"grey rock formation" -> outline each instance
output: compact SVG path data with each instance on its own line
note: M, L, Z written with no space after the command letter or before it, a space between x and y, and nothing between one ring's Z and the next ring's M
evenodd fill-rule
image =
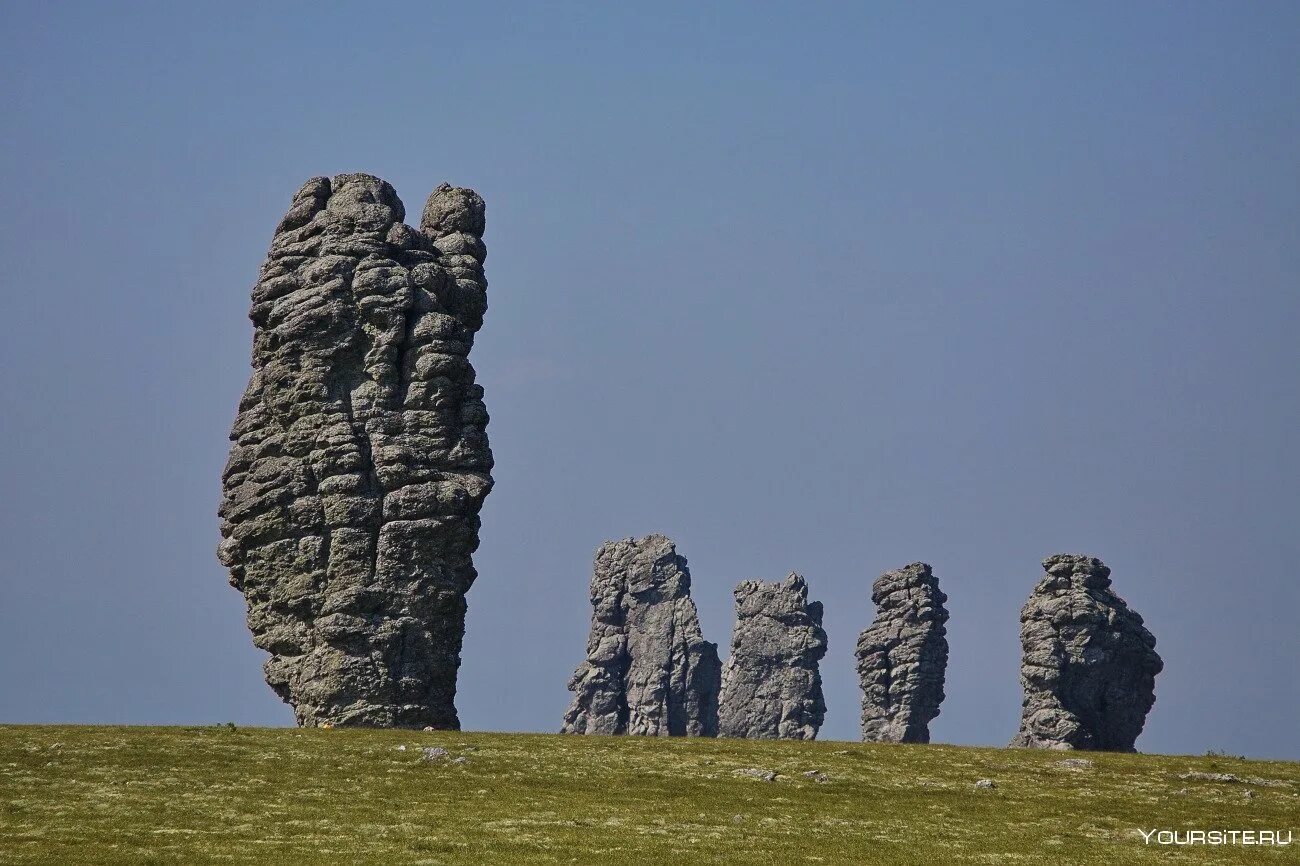
M1111 590L1110 569L1094 557L1056 554L1042 561L1047 574L1034 589L1021 614L1023 709L1020 729L1010 746L1132 752L1154 700L1154 678L1163 668L1152 634L1144 627L1142 618Z
M919 562L883 574L872 585L872 601L877 607L876 619L859 637L856 654L859 679L863 696L862 729L864 741L929 743L929 724L940 712L948 657L946 595L941 591L929 565Z
M574 697L565 715L562 732L585 734L627 734L657 736L716 736L720 665L716 644L704 641L690 592L690 576L685 559L677 554L672 540L658 534L606 543L597 550L590 590L593 613L586 660L580 664L567 685Z
M737 620L732 638L731 653L723 672L719 714L719 734L726 737L749 738L814 739L823 721L826 708L818 664L827 652L827 636L822 627L822 603L807 601L807 584L802 576L791 573L784 582L742 581L735 589Z
M483 393L467 357L486 308L484 204L474 191L442 185L429 198L418 230L403 223L404 208L390 184L363 173L308 180L279 225L252 295L253 370L231 433L232 446L223 477L219 558L246 599L254 644L272 655L264 666L268 684L294 708L299 724L456 728L455 686L466 611L465 594L477 575L470 559L478 544L479 510L492 485Z

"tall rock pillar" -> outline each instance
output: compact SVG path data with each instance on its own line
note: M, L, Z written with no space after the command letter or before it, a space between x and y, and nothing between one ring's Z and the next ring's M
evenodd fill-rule
M716 736L720 665L716 645L703 639L694 603L690 597L690 576L685 558L678 555L672 541L661 534L606 543L597 552L590 587L593 614L586 659L578 666L567 687L575 695L565 715L561 732L585 734L626 734L656 736Z
M746 738L815 739L826 710L818 664L827 651L827 636L822 627L823 604L808 601L808 587L803 577L792 572L784 582L742 581L735 589L737 620L733 634L730 655L723 672L719 716L720 736Z
M1111 589L1110 569L1093 556L1053 555L1042 561L1047 574L1036 586L1021 612L1023 706L1020 730L1009 745L1016 747L1132 752L1154 701L1154 679L1164 666L1155 649L1156 639L1144 626L1142 617Z
M486 309L484 203L474 191L442 185L429 198L418 230L403 223L405 209L390 184L367 174L346 174L307 181L278 227L252 296L253 370L230 435L233 444L223 476L219 557L248 603L248 621L255 645L272 655L265 665L267 682L293 708L299 724L458 728L454 699L466 610L465 595L476 576L471 556L478 546L479 510L492 485L483 391L467 358Z
M862 697L862 734L864 741L926 743L930 742L929 723L940 713L949 647L946 639L947 601L929 564L918 562L897 570L885 572L872 585L872 601L877 607L876 619L859 637L856 654Z

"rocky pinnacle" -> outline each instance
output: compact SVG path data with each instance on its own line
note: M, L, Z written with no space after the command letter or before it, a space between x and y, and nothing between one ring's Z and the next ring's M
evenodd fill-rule
M471 190L442 185L429 196L418 230L403 223L405 208L390 184L367 174L346 174L307 181L278 227L252 296L253 370L230 436L233 443L223 477L219 558L248 602L248 623L255 645L272 655L265 665L266 681L293 708L299 724L458 728L454 699L466 609L465 595L476 576L471 557L478 545L479 510L492 485L484 396L467 357L486 310L484 201Z
M815 739L826 710L818 664L827 652L827 636L822 627L822 603L808 602L805 578L792 572L781 584L754 580L742 581L734 591L737 615L730 655L723 672L719 716L720 736L748 738Z
M1021 612L1023 706L1020 731L1009 745L1016 747L1095 750L1131 752L1154 702L1154 679L1164 665L1155 650L1155 637L1143 626L1143 619L1111 590L1110 569L1094 557L1056 554L1042 561L1047 575L1038 583Z
M856 654L858 671L863 698L862 731L864 741L929 743L929 723L939 714L944 695L945 672L948 659L946 596L941 590L929 564L919 562L882 574L872 585L872 601L877 607L876 619L859 637Z
M694 603L690 597L690 576L685 559L677 554L672 540L658 534L606 543L597 550L589 592L593 610L586 660L578 666L567 687L575 695L563 721L562 732L585 734L628 734L654 736L716 736L720 665L716 645L703 639Z

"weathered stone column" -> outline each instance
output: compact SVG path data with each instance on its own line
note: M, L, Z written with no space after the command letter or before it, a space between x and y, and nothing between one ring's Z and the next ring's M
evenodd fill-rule
M478 544L479 510L492 485L483 393L467 357L486 308L484 206L477 193L443 184L429 197L419 231L404 224L405 209L390 184L367 174L347 174L307 181L277 229L252 297L253 371L231 433L232 447L223 478L220 559L248 603L248 622L256 646L272 654L265 666L267 681L293 707L299 724L458 728L454 699L466 610L465 595L476 576L471 557Z
M818 664L827 651L827 636L822 627L822 604L807 601L807 585L803 577L792 572L784 582L742 581L735 590L737 620L732 639L730 656L723 671L719 716L719 735L730 737L799 739L815 739L826 710Z
M1042 561L1047 574L1037 585L1021 612L1022 669L1021 680L1024 691L1021 726L1010 746L1038 748L1094 750L1134 752L1135 742L1154 703L1154 679L1164 665L1154 648L1156 642L1139 615L1111 590L1110 569L1096 558L1078 555L1053 555Z
M672 540L658 534L606 543L597 550L590 590L593 613L586 660L578 666L567 687L575 695L561 726L564 733L664 736L716 736L720 666L716 644L703 640L694 603L690 597L690 577L686 559L677 554Z
M885 572L873 583L872 600L878 610L875 620L859 637L856 655L862 695L862 729L864 741L926 743L930 740L928 725L939 714L944 695L944 681L948 657L946 596L941 590L929 564L918 562L897 570Z

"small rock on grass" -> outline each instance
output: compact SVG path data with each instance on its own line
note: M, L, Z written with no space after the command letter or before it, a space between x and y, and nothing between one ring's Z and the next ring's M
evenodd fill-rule
M1179 774L1178 778L1185 780L1212 781L1216 782L1249 784L1257 786L1272 787L1285 787L1289 784L1286 781L1253 777L1243 777L1228 773L1190 771L1185 773Z
M778 774L775 771L765 770L757 768L743 768L733 771L738 775L743 775L758 779L767 782L771 782L775 780Z
M990 779L980 779L975 783L975 787L982 789L994 789L997 787L994 781Z
M812 780L818 783L824 783L828 781L828 777L819 771L815 770L810 770L803 773L803 776Z
M1180 774L1179 779L1187 779L1208 781L1227 782L1235 783L1241 781L1240 777L1233 774L1225 773L1211 773L1205 772L1192 771Z
M446 757L448 753L446 749L441 747L422 747L422 760L431 761Z
M1094 761L1084 758L1071 758L1057 762L1058 766L1069 769L1089 769L1095 766Z

